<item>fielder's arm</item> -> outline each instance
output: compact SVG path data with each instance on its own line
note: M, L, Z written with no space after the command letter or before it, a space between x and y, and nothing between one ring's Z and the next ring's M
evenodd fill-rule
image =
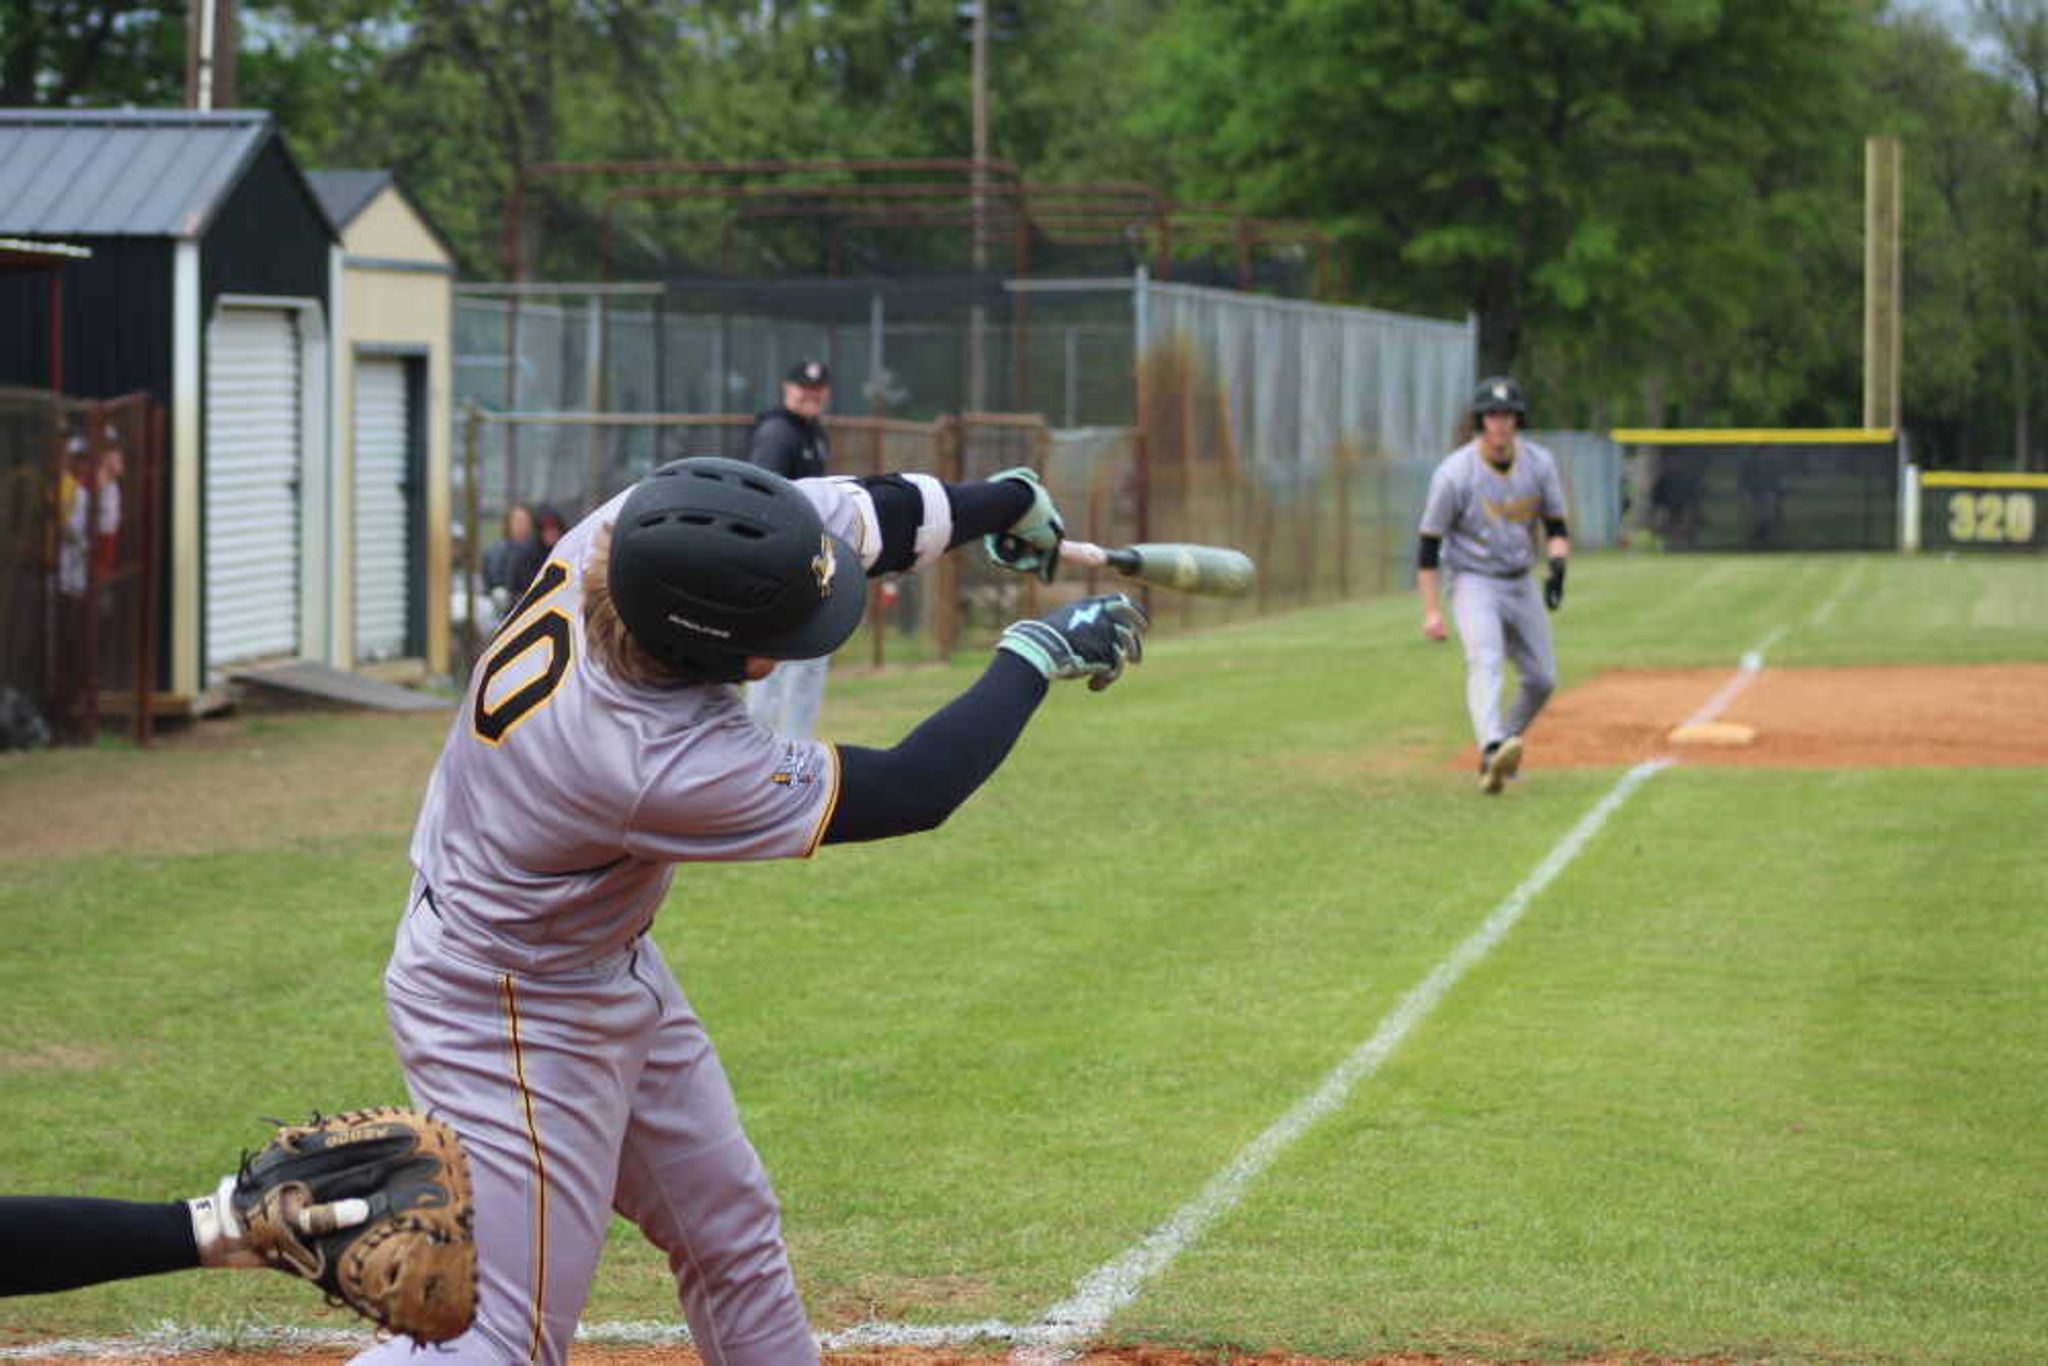
M1442 641L1447 638L1439 589L1439 564L1443 538L1455 524L1460 513L1463 496L1450 472L1452 462L1447 458L1433 473L1418 529L1418 588L1423 608L1422 634L1430 640Z
M1570 544L1565 519L1560 517L1546 519L1548 571L1543 589L1543 597L1546 607L1552 611L1558 610L1563 603L1567 563L1570 552Z
M1441 608L1439 561L1441 552L1441 537L1424 533L1419 537L1417 583L1423 611L1422 631L1426 638L1439 641L1446 640L1447 634Z

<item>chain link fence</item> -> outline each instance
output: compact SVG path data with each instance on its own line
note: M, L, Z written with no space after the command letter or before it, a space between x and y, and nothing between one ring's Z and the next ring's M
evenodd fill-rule
M1042 413L1059 427L1132 423L1133 279L1117 278L1062 282L939 277L889 280L685 280L664 284L538 286L513 294L503 286L464 286L457 293L455 320L457 398L500 411L658 412L749 415L773 405L782 376L799 357L824 360L834 372L836 407L844 414L924 420L964 410Z
M162 409L143 394L92 402L28 389L0 389L0 749L94 743L107 713L126 716L138 743L149 743L152 724L150 699L157 671L158 583L164 439Z
M665 461L701 454L743 459L752 418L736 414L494 413L470 406L458 448L465 477L455 544L454 659L464 671L516 592L494 590L483 567L491 546L506 535L512 506L553 511L568 526ZM1111 545L1142 539L1145 475L1140 436L1131 428L1052 429L1039 415L969 413L922 421L834 416L825 421L834 473L855 475L918 471L953 481L984 479L1004 469L1027 466L1039 473L1079 534ZM849 658L877 664L946 658L954 649L984 644L1010 621L1082 592L1107 591L1102 574L1064 578L1051 586L996 569L979 554L963 551L920 575L895 576L874 584L863 629L842 651Z
M569 521L659 463L693 454L742 455L751 415L774 404L782 375L798 358L823 358L834 370L833 414L827 422L837 473L919 470L971 480L1017 464L1041 470L1080 536L1105 544L1179 539L1239 547L1260 563L1256 594L1239 602L1160 594L1152 606L1169 629L1400 587L1411 581L1414 525L1433 464L1452 447L1474 383L1475 325L1155 281L1136 276L1083 279L698 280L613 286L471 287L457 298L457 396L474 404L472 525L490 539L511 502L555 505ZM875 661L943 656L1066 587L1036 588L960 554L940 577L877 587L870 636L854 645ZM1611 519L1583 514L1619 500L1618 454L1559 450L1585 535ZM458 602L455 620L478 621Z
M1174 615L1187 623L1400 586L1429 472L1451 446L1472 391L1476 338L1472 324L1266 298L1195 286L1150 283L1139 293L1140 407L1153 458L1152 521L1179 539L1234 545L1253 555L1260 565L1258 592L1247 604L1177 601Z

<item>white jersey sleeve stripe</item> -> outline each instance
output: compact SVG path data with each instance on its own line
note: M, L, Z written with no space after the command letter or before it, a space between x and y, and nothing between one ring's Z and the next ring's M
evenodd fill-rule
M903 477L919 491L923 504L921 521L914 540L915 568L921 569L944 555L950 546L952 531L951 506L944 484L932 475L908 474Z

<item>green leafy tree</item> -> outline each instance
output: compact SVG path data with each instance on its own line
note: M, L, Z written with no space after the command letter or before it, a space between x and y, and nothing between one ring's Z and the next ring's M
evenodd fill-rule
M2048 434L2040 418L2039 377L2048 354L2048 310L2040 305L2041 259L2048 251L2048 0L1975 0L1973 7L1979 32L1990 41L1997 69L2009 84L2002 108L2002 142L2012 165L2005 181L2008 229L1997 271L2007 292L2013 416L2011 443L2018 469L2048 468Z
M1847 79L1838 62L1864 9L1848 0L1645 0L1504 0L1477 6L1444 0L1329 0L1318 5L1189 0L1155 64L1149 127L1174 136L1179 185L1263 210L1335 220L1353 249L1356 272L1379 301L1478 316L1482 367L1507 370L1522 360L1532 332L1586 327L1601 306L1633 316L1622 326L1591 324L1610 344L1625 331L1637 350L1598 377L1604 386L1665 356L1675 370L1698 338L1742 327L1726 288L1770 266L1773 235L1807 216L1792 194L1828 156L1822 142Z
M3 0L0 11L0 105L61 107L126 103L175 106L182 100L184 77L184 4L97 3L80 0Z

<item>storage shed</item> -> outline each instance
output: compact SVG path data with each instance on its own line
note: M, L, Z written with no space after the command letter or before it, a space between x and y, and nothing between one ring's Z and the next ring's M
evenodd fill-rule
M40 383L50 372L52 338L60 348L65 389L76 396L104 398L146 389L168 408L161 686L172 706L195 705L232 670L256 660L297 658L331 664L345 659L332 412L332 341L341 253L338 239L267 112L0 109L0 236L61 238L93 253L67 268L60 326L51 327L49 291L30 277L0 277L0 383Z
M337 327L338 533L340 562L350 567L339 585L342 665L413 675L447 673L450 554L450 412L454 253L388 171L319 169L307 177L341 240L344 254Z

